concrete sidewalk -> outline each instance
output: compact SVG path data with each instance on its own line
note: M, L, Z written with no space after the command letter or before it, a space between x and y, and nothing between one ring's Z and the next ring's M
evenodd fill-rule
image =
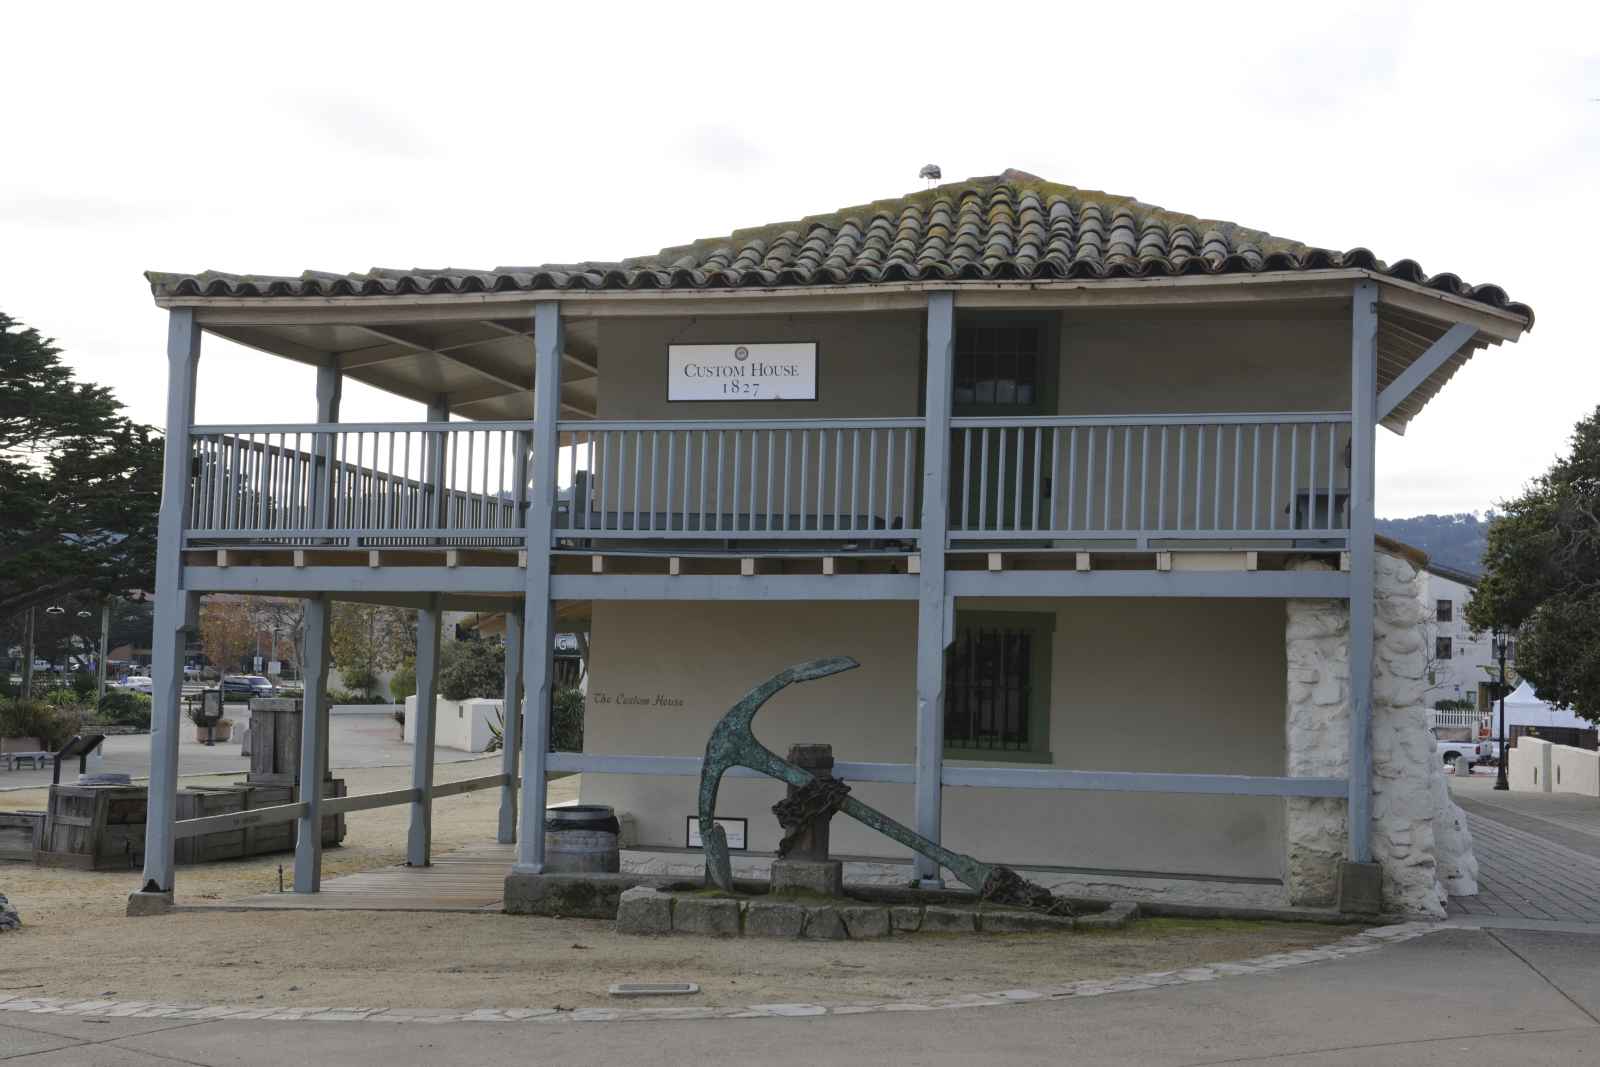
M768 1064L871 1063L970 1064L974 1062L1179 1065L1261 1062L1347 1066L1351 1063L1568 1065L1593 1061L1600 1046L1600 937L1526 931L1445 930L1340 961L1251 976L1098 997L994 1007L803 1019L693 1020L640 1023L453 1023L228 1022L79 1018L60 1015L0 1014L0 1058L30 1065L270 1065L305 1062L392 1066L447 1063Z
M330 718L330 765L334 770L354 768L410 766L413 746L400 741L400 726L387 714L343 714ZM180 747L179 768L180 775L244 773L249 770L249 759L240 755L240 742L235 740L209 747L193 741L193 728L187 724ZM104 762L90 761L90 771L121 771L137 780L148 777L150 765L150 738L148 734L111 736L104 741ZM49 786L53 771L49 768L0 771L0 808L5 792ZM440 748L436 749L435 764L481 758L482 754ZM77 781L76 760L70 768L63 766L62 779L65 784Z

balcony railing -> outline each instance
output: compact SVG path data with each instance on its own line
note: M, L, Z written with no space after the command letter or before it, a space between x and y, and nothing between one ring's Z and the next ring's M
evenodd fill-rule
M1348 526L1348 413L1110 417L961 418L953 420L951 537L953 541L1006 541L1133 542L1140 548L1156 542L1212 541L1257 542L1343 540Z
M1190 542L1342 548L1348 528L1348 413L1101 417L963 418L953 420L949 454L950 538L953 545L1152 547ZM558 424L558 473L564 487L555 505L555 537L565 544L696 542L871 548L909 545L920 533L924 422L916 418L826 420L564 421ZM199 426L191 432L190 545L522 547L533 426L525 422Z
M921 463L922 419L564 422L560 423L558 443L574 468L571 504L557 516L558 535L593 539L706 538L748 540L908 540L919 532L917 478Z

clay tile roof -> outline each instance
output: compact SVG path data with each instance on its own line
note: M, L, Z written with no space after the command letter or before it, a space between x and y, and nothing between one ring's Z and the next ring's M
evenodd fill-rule
M1057 184L1018 169L976 178L816 216L749 229L620 261L469 270L381 269L345 275L308 271L295 278L208 272L196 274L146 273L156 296L272 297L482 293L507 291L756 288L870 284L901 281L1095 279L1284 272L1362 268L1469 299L1533 320L1532 310L1492 284L1469 284L1451 272L1429 275L1411 258L1386 264L1361 246L1344 252L1316 248L1232 223L1179 214L1126 197Z

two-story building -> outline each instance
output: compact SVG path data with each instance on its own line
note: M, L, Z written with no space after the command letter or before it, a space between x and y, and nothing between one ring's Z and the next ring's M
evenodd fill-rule
M1428 701L1430 706L1440 700L1471 701L1479 714L1487 714L1491 705L1498 675L1492 634L1487 631L1474 631L1466 621L1466 609L1480 581L1476 575L1430 561L1424 571L1424 605L1430 616L1426 643L1430 659Z
M641 846L683 848L708 730L738 697L781 667L819 655L854 655L861 669L785 692L757 723L767 746L828 741L854 794L949 846L1095 889L1260 904L1333 904L1340 877L1380 874L1392 907L1417 909L1411 822L1426 826L1427 761L1411 767L1395 733L1423 720L1417 558L1376 548L1373 525L1374 433L1403 430L1476 350L1520 337L1533 315L1499 290L1357 249L1340 253L1011 171L610 263L286 277L150 274L157 304L170 311L170 393L155 662L158 713L143 899L171 894L173 836L209 828L173 822L178 650L200 593L269 591L308 599L307 678L325 673L326 601L350 597L419 607L418 712L430 723L441 610L506 610L511 624L507 695L525 697L526 730L509 745L502 774L473 783L503 790L501 840L541 820L547 772L582 772L581 797L632 813ZM206 332L318 368L314 422L195 426L191 414L201 338ZM584 753L546 754L553 631L586 632L590 667ZM301 819L388 802L412 805L411 863L428 863L432 733L424 724L412 789L370 798L302 798L269 817ZM775 846L777 782L743 777L724 783L718 816L743 820L750 850ZM418 402L426 421L353 426L338 421L341 382L348 377ZM837 852L896 860L908 854L864 827L834 820ZM326 710L308 682L303 766L326 767ZM295 890L318 888L318 834L301 834ZM543 835L522 833L511 880L543 870ZM941 872L917 857L916 877L935 884Z

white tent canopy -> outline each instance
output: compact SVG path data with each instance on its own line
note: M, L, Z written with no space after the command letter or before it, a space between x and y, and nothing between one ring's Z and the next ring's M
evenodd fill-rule
M1505 698L1506 727L1520 726L1544 728L1595 729L1595 724L1578 716L1572 710L1561 710L1538 697L1530 683L1524 680L1519 687Z

